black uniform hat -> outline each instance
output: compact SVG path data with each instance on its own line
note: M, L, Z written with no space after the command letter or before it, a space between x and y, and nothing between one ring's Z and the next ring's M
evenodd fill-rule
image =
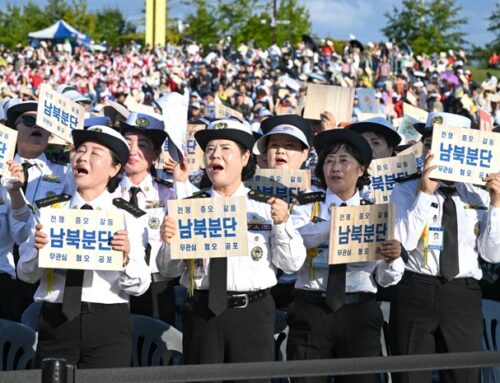
M369 132L373 132L381 136L386 140L389 147L395 148L401 142L402 138L395 130L390 122L384 118L380 117L376 117L348 125L347 128L353 130L357 131L358 133Z
M235 119L223 119L219 120L216 120L210 123L205 130L200 130L195 133L195 139L204 152L208 143L208 142L215 139L225 139L235 141L251 151L255 142L255 140L252 134L252 130L250 126Z
M362 156L363 161L362 165L369 166L372 160L373 156L372 150L368 142L356 131L348 129L331 129L318 133L314 139L314 145L318 154L320 153L333 143L347 143L359 150Z
M72 130L72 135L75 148L78 148L82 143L90 141L104 145L116 154L123 168L128 161L130 153L129 145L122 135L111 127L99 125L94 125L85 130L79 129Z
M15 128L14 124L18 118L18 117L27 112L35 111L36 113L38 106L38 102L34 101L23 101L25 102L20 102L13 105L8 108L6 112L7 118L7 125L11 128Z

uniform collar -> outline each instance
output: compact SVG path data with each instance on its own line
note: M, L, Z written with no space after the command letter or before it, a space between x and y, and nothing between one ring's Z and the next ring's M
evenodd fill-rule
M131 187L138 187L140 188L142 192L146 192L152 189L153 187L153 179L149 171L145 178L141 181L139 185L134 185L126 175L122 180L121 183L122 188L126 190L127 192L129 191Z
M82 198L78 192L75 192L70 201L70 209L78 209L85 204L91 205L94 210L108 210L111 202L112 198L111 194L106 190L104 192L92 201L86 201Z
M339 206L343 203L345 203L349 206L359 206L361 203L361 198L358 191L349 199L346 202L341 199L336 195L329 189L328 188L326 192L325 203L329 206L335 203L335 206Z
M37 167L42 167L49 162L48 161L48 160L45 154L45 153L42 152L42 154L36 158L32 159L27 159L23 157L18 154L16 154L15 159L16 162L21 163L28 162L31 164L39 166Z
M231 197L236 196L246 196L250 190L250 189L245 186L242 182L236 190ZM212 188L211 187L210 192L211 196L214 197L222 197Z

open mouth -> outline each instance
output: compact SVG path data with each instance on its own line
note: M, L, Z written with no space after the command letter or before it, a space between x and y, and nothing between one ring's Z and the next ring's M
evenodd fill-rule
M39 130L35 130L31 133L31 137L42 137L42 132Z
M89 173L87 169L83 168L76 168L75 171L76 175L88 175Z
M276 158L275 162L276 162L277 165L285 164L288 162L283 158Z
M224 170L224 168L221 164L215 163L210 165L210 170L211 168L212 172L218 172Z

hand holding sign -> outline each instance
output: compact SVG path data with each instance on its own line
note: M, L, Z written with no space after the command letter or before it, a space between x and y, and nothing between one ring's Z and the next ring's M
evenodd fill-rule
M177 233L177 227L176 222L174 219L167 215L168 216L165 216L160 228L160 234L162 241L167 242L165 243L170 244L172 239Z
M392 262L393 261L401 256L401 243L395 239L391 239L386 241L381 244L380 253L383 258L388 262Z
M486 188L489 192L490 196L490 202L492 206L496 208L500 206L500 173L495 173L491 174L488 174L485 178L486 184Z
M289 212L288 205L283 199L272 197L267 200L267 202L271 207L271 216L275 225L284 223L288 220Z
M128 238L128 232L125 230L119 230L115 232L112 238L111 243L113 250L123 252L123 266L127 265L129 261L130 245Z
M186 182L189 176L189 169L187 165L185 160L183 161L175 164L175 165L172 170L173 178L175 182Z
M7 188L8 192L11 193L19 191L25 179L23 170L22 165L13 161L7 161L8 169L10 173L10 177L12 177L12 179L17 178L17 181L13 181L10 188Z
M437 189L438 181L430 178L431 172L437 168L437 165L431 165L434 158L434 156L430 150L426 155L424 165L422 176L422 191L430 195L434 194L435 190Z
M37 224L35 228L36 229L34 237L35 237L35 241L34 246L37 250L40 250L48 244L49 242L48 236L42 231L43 227L41 224Z

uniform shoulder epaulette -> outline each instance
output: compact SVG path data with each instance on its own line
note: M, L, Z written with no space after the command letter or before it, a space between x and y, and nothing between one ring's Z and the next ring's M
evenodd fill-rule
M396 178L395 181L395 182L400 183L402 183L413 180L418 179L421 177L421 173L415 173L413 174L404 176Z
M325 193L321 191L316 191L318 192L301 193L294 197L294 198L297 202L300 205L304 205L316 202L324 202L326 197Z
M67 194L60 194L58 195L50 196L42 199L36 200L35 203L38 208L41 208L53 205L53 204L58 203L65 202L71 199L71 195Z
M209 192L207 191L208 189L204 190L202 190L198 192L197 192L190 196L183 199L188 199L205 198L210 198L211 196Z
M365 199L361 199L360 201L360 205L363 206L368 205L372 205L374 204L373 201L372 201Z
M249 199L264 203L268 203L266 202L271 198L282 198L278 196L273 194L255 190L250 190L247 195Z
M173 187L173 182L159 178L159 177L153 179L155 180L153 181L157 182L157 183L168 187L171 188Z
M118 197L113 199L113 205L128 212L135 217L138 218L146 214L146 212L136 207L129 202L124 199L120 197Z

